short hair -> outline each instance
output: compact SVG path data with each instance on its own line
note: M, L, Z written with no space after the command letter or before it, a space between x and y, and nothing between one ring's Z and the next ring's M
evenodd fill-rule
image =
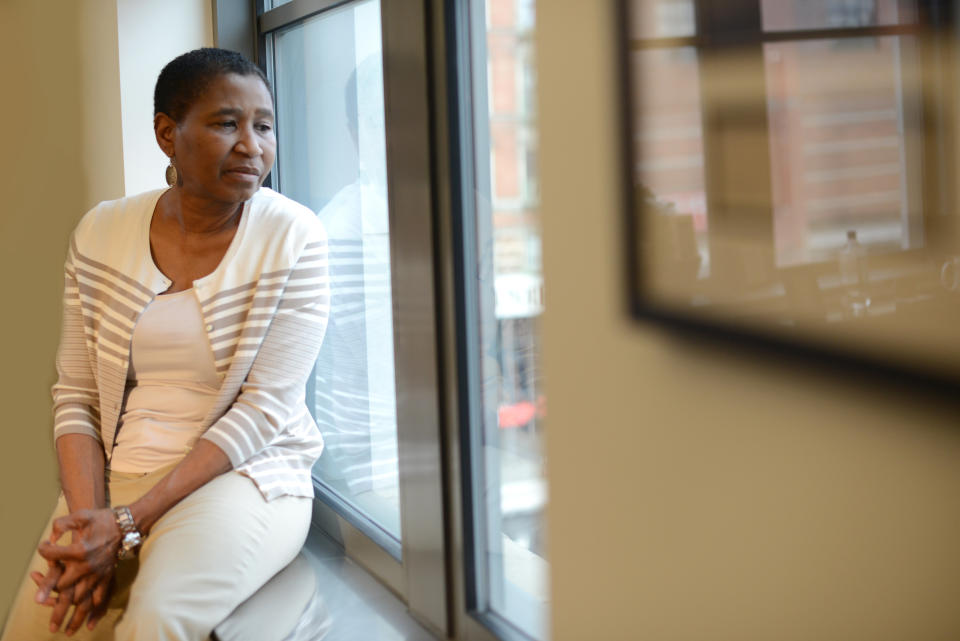
M217 48L200 48L185 53L171 60L161 71L156 83L154 95L154 115L163 113L169 116L176 122L181 122L191 106L216 78L231 73L243 76L256 75L263 81L268 91L271 91L270 83L262 69L241 54L234 51Z

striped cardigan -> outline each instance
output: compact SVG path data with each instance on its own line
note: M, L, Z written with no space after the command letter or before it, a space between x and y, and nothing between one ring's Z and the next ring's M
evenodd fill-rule
M203 438L217 444L227 455L235 470L250 477L267 500L284 495L313 497L311 469L324 443L305 402L305 389L325 331L329 310L328 256L325 229L310 210L269 189L261 188L245 205L236 234L217 269L193 284L222 386L204 422ZM168 289L172 282L156 267L150 251L148 226L162 189L127 198L102 203L86 214L73 233L65 265L63 328L57 358L58 382L53 386L54 438L71 433L88 434L102 443L107 461L111 458L123 402L133 330L142 312L157 294Z

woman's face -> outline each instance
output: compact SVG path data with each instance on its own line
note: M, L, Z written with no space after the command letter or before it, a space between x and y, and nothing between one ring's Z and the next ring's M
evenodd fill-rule
M221 203L240 203L253 196L271 169L276 155L276 142L272 99L263 81L256 75L225 74L216 78L202 95L190 107L183 119L171 132L176 166L182 177L182 190L193 196Z

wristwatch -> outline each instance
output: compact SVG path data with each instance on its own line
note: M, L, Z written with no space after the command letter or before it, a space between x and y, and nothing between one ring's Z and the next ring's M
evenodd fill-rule
M122 537L117 555L119 560L126 560L134 557L137 549L142 543L143 537L137 528L131 512L127 506L119 506L112 509L115 518Z

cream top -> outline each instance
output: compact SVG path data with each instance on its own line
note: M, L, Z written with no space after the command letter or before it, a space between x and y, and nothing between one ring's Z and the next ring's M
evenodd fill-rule
M221 384L206 333L200 307L193 289L156 297L143 312L133 331L129 365L122 412L120 417L116 443L109 467L118 472L146 473L180 460L192 447L203 431L203 422L214 403Z

